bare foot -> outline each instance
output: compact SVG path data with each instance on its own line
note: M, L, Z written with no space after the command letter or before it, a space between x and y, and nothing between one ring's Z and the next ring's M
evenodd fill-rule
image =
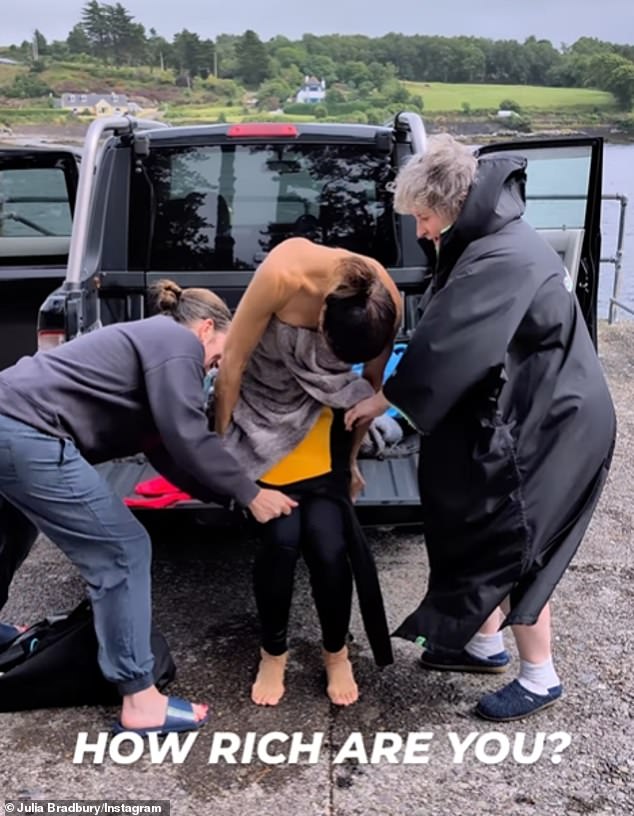
M355 681L351 664L348 655L348 650L345 645L340 651L332 653L322 650L327 677L327 694L333 704L346 706L355 703L359 696L358 687Z
M160 693L156 687L152 687L136 693L124 696L120 720L122 727L133 729L156 727L163 724L166 718L168 697ZM193 704L193 710L197 722L205 718L209 707L203 704Z
M284 677L287 660L288 651L279 656L269 655L264 649L260 649L261 658L256 679L251 690L251 700L258 705L268 705L273 706L278 704L285 692Z

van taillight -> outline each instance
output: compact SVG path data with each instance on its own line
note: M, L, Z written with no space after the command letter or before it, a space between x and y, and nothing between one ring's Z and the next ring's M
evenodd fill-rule
M64 331L56 331L44 330L42 331L38 331L37 336L37 343L38 351L44 351L52 349L62 344L65 340Z
M295 125L282 123L243 123L229 126L227 133L227 137L296 137L299 131Z

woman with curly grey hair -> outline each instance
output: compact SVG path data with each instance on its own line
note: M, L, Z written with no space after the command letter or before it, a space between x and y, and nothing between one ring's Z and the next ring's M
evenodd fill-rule
M519 675L514 681L480 699L475 713L492 721L517 720L551 705L561 697L562 686L552 661L549 598L579 546L600 495L610 465L616 430L614 409L597 355L562 260L522 217L525 205L526 158L518 154L494 153L479 156L447 135L430 138L428 150L405 165L395 181L395 209L415 217L418 238L434 272L422 301L420 319L405 355L381 392L352 408L346 415L347 427L381 414L392 403L421 434L419 483L430 571L427 591L418 609L404 621L395 634L423 644L422 666L431 669L483 672L503 672L511 660L504 647L501 629L511 624L520 657Z

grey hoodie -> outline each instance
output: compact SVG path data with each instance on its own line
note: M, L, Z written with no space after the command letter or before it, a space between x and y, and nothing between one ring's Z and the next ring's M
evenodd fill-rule
M166 316L156 316L142 320L112 325L82 336L53 350L26 357L0 373L0 412L53 436L72 439L83 456L92 464L143 452L163 475L194 496L203 500L235 500L246 506L258 492L257 486L223 447L219 438L209 430L203 403L204 354L202 346L192 331Z

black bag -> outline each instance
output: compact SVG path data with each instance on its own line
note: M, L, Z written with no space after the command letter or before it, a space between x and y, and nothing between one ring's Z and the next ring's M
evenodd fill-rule
M115 686L103 677L97 661L98 646L94 627L92 609L89 601L84 601L69 613L47 618L35 624L8 643L0 647L0 711L5 712L40 708L91 705L112 705L120 703L121 697ZM160 632L152 627L151 644L154 657L154 676L156 685L161 691L174 679L175 666L166 641Z

